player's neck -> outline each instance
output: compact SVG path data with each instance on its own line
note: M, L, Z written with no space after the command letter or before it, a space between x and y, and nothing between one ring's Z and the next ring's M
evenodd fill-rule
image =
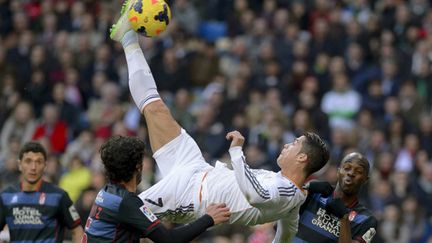
M25 180L21 181L21 190L24 191L39 191L40 188L42 184L43 180L41 179L34 183L30 183Z
M302 171L283 170L282 170L281 171L282 176L283 176L288 179L292 182L301 190L306 179Z
M344 193L340 190L339 185L337 185L337 186L334 193L334 197L337 198L341 198L341 199L344 203L346 207L352 208L354 206L358 203L358 196L356 195L348 195Z
M135 193L137 189L137 186L135 180L131 180L128 182L124 182L118 183L123 186L124 186L126 190L130 192Z

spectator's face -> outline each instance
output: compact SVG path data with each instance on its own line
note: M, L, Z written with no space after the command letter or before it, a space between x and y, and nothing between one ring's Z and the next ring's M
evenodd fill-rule
M294 126L296 129L305 130L308 128L308 125L310 122L309 114L304 110L300 109L295 112L294 118L293 120Z
M18 105L15 112L15 118L17 122L23 124L29 121L32 116L32 111L31 107L27 104L26 103L22 103Z
M361 60L363 55L363 51L360 45L356 44L351 44L348 50L349 59L350 58L356 61L360 61Z
M423 134L428 134L432 132L432 116L422 116L420 120L420 130L421 130Z
M22 158L19 162L19 169L22 174L23 180L26 182L30 184L35 184L39 182L42 177L43 174L46 166L46 162L42 153L38 152L37 153L33 152L26 152L28 153L24 153Z
M330 64L329 67L330 73L335 75L344 73L346 69L345 62L343 58L339 56L335 57L334 57L330 60Z
M46 123L51 125L56 123L58 120L58 115L59 117L58 111L56 107L57 106L48 105L46 106L45 106L43 110L43 114L44 120Z
M348 81L346 77L347 76L341 75L336 75L333 81L333 89L338 92L345 92L348 88Z
M306 10L305 7L304 3L299 1L295 2L294 2L292 6L292 10L293 14L297 17L300 17L304 15Z
M399 208L394 205L389 205L384 208L384 220L390 222L397 222L400 216Z
M37 65L43 62L44 62L45 55L44 50L41 46L37 46L32 49L30 60L31 58L31 62L33 65Z
M65 89L64 84L60 83L59 83L55 85L53 91L53 97L56 102L60 102L64 101L65 95Z
M432 166L431 164L427 164L424 166L423 167L421 171L421 177L424 179L428 182L432 184Z
M363 184L367 181L368 177L367 173L366 166L362 161L353 160L351 161L347 161L341 165L338 171L338 183L340 188L345 195L356 195L358 192L362 184Z
M327 35L328 29L329 28L328 25L327 21L323 19L318 19L315 24L313 28L313 30L315 35L318 39L322 39Z
M190 102L190 99L188 91L185 89L181 89L176 93L175 100L175 106L178 108L185 109L189 106Z
M381 84L378 82L373 82L369 85L368 90L368 92L370 96L374 97L378 97L382 95Z
M316 100L312 93L308 92L301 92L300 95L300 102L302 107L306 109L309 109L315 106L316 102Z

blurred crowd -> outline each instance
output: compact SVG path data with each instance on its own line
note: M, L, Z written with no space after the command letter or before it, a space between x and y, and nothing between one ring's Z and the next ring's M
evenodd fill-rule
M368 185L363 190L361 200L379 220L378 234L373 242L432 242L432 19L431 0L171 0L173 18L167 31L157 38L141 38L140 43L149 62L161 93L178 121L197 141L207 160L227 159L228 143L225 138L226 131L238 130L248 139L244 150L251 167L279 170L275 162L281 147L306 131L314 131L321 135L331 147L331 162L314 177L335 183L338 163L347 152L358 151L367 155L372 168ZM76 204L84 223L96 193L105 181L98 151L102 142L112 135L137 136L148 142L145 122L129 96L126 62L121 45L108 39L109 29L120 9L121 1L65 0L0 0L0 189L18 182L17 153L22 143L37 139L50 151L45 178L65 189ZM201 242L266 242L273 235L272 226L265 225L253 228L222 227L202 237ZM143 173L144 178L139 190L145 190L159 179L149 150Z

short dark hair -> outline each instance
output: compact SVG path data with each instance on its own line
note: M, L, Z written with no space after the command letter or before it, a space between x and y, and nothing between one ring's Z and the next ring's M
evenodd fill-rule
M357 152L353 152L348 154L342 159L341 164L342 165L347 162L356 162L360 164L364 169L367 176L369 175L370 168L370 164L368 160L363 154Z
M47 158L47 153L44 147L38 142L34 141L31 141L24 144L19 152L19 160L21 160L23 158L24 154L29 152L38 153L42 153L45 161Z
M141 164L143 160L145 152L145 143L139 139L134 137L115 136L110 138L101 146L100 151L101 158L103 163L105 167L105 172L107 177L109 181L114 182L127 182L131 180L136 170L137 170L137 166Z
M305 172L307 176L308 176L321 169L326 164L330 157L328 148L324 141L316 134L311 132L308 132L304 134L306 138L303 143L301 152L305 153L308 157L308 163L305 168Z

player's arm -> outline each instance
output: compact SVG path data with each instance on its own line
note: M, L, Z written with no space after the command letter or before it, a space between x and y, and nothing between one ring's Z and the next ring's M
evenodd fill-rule
M363 230L357 235L353 235L351 231L350 220L349 222L348 214L346 214L340 220L341 224L340 229L340 235L338 243L344 243L348 242L355 243L370 243L376 233L376 223L374 224L371 222L366 222L366 224L362 226ZM370 226L365 226L368 225Z
M7 225L1 230L0 231L0 242L4 241L5 242L10 242L10 233Z
M291 242L294 237L295 236L298 229L298 217L299 219L298 209L297 209L293 212L289 214L293 216L291 217L287 217L277 220L277 227L275 237L272 243L276 243Z
M252 171L246 162L242 149L242 146L244 142L244 138L238 131L234 131L228 133L226 137L228 140L232 140L229 152L231 159L232 166L236 177L237 182L241 191L245 197L252 206L259 207L266 203L271 201L272 197L271 188L259 181L258 180L253 170Z
M342 218L340 218L340 236L338 242L339 243L345 243L350 242L354 243L358 243L360 242L356 240L352 240L350 223L349 222L348 218L348 214L344 214Z
M308 192L308 197L313 194L316 193L320 194L324 197L328 197L329 196L333 193L334 189L330 183L326 181L321 181L315 180L307 183L306 184L303 188L307 190Z
M230 215L229 211L225 204L211 204L207 209L207 214L192 222L186 225L181 226L171 229L167 229L163 226L156 229L147 237L156 242L172 242L170 243L179 242L188 242L192 240L197 236L202 233L208 228L214 225L224 222L228 220Z
M338 242L341 243L351 242L352 243L370 243L376 233L377 221L372 217L364 222L361 226L359 232L351 232L351 228L349 218L349 214L350 210L346 208L342 201L339 199L335 199L326 205L326 210L336 216L339 217L341 225L340 226L340 236Z
M192 240L200 234L204 232L205 230L213 225L213 220L209 215L205 215L194 221L189 224L181 226L171 229L167 229L165 226L161 225L151 232L147 237L151 240L157 243L172 243L177 242L181 243L184 242L188 242Z
M63 223L67 228L71 230L72 240L72 242L77 243L81 242L83 234L83 229L81 225L81 221L80 217L75 208L72 201L66 192L63 192L59 206L59 213L58 217L59 221Z
M82 238L84 233L83 229L80 224L79 226L75 227L76 228L71 229L72 242L75 243L80 243L82 242Z
M192 240L207 229L215 224L227 221L230 215L227 207L223 204L216 204L212 205L207 208L207 214L189 224L172 229L168 229L163 226L160 221L143 203L137 196L131 196L123 199L119 209L119 221L124 224L134 228L139 231L142 232L144 237L147 237L155 242L188 242Z

